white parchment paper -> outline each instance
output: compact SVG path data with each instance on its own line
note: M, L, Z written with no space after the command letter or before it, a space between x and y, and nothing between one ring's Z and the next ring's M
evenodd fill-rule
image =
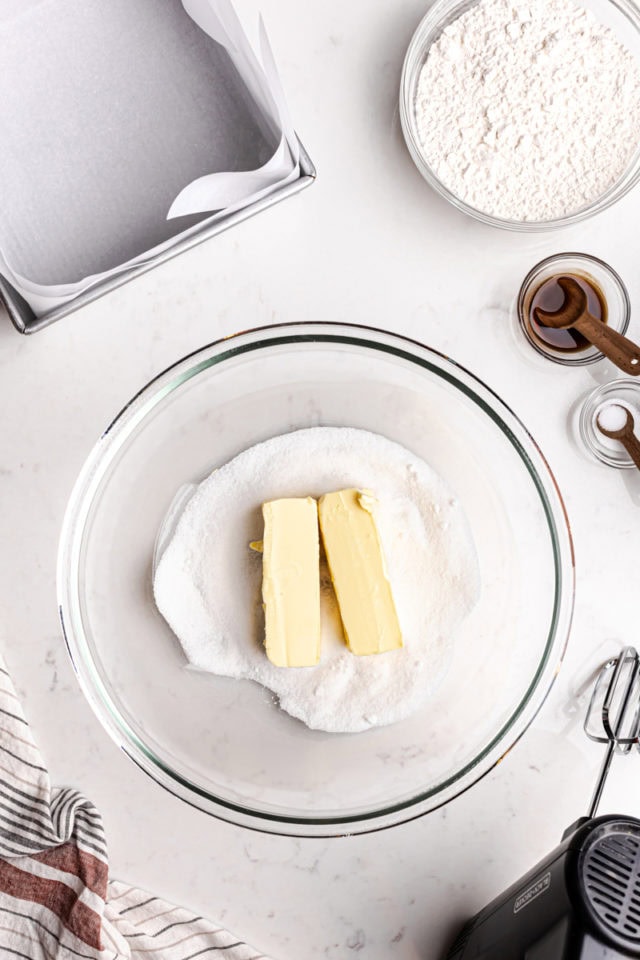
M259 25L260 56L255 55L229 0L97 0L0 0L0 90L0 179L2 195L0 222L0 271L39 316L66 303L90 287L146 261L204 225L248 205L299 176L298 144L263 23Z

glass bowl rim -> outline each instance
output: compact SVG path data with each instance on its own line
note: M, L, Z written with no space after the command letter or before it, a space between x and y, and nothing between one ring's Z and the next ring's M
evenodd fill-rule
M219 819L257 831L297 837L335 837L379 831L417 818L442 806L472 787L500 762L524 734L546 700L565 655L573 612L575 585L575 559L571 529L562 495L547 460L530 433L510 407L482 380L443 353L409 337L371 326L333 322L300 321L247 329L209 343L174 362L144 385L110 422L90 451L71 491L60 536L57 565L57 589L58 609L66 646L81 689L99 721L120 749L159 785L183 801ZM127 440L135 440L135 431L148 413L182 385L209 368L241 354L278 346L307 343L359 346L392 355L427 370L461 390L499 427L517 452L539 495L552 541L555 570L554 610L543 654L522 700L480 753L454 774L415 796L360 815L317 816L273 814L218 797L186 779L153 753L129 726L112 701L93 662L83 625L78 583L85 522L99 488L117 452ZM490 757L486 770L476 768Z
M425 158L415 126L414 100L417 80L430 46L438 37L446 25L466 10L476 5L481 0L434 0L414 31L405 55L401 72L399 96L399 114L402 131L409 152L417 169L433 190L460 211L485 224L514 232L537 233L570 226L585 220L609 208L624 197L640 180L640 143L621 177L601 195L589 204L561 217L534 221L508 219L493 215L474 207L459 197L442 182ZM640 10L633 0L606 0L625 17L640 36ZM431 37L426 47L425 42L431 32Z

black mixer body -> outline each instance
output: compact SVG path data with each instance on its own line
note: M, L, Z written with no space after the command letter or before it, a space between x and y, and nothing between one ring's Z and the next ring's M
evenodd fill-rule
M567 831L561 844L529 873L485 908L464 927L448 954L447 960L617 960L621 958L640 958L640 820L632 817L606 816L581 821Z

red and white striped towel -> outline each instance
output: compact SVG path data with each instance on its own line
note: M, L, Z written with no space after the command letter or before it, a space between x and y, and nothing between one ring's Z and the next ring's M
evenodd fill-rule
M100 815L91 802L73 789L53 788L3 660L0 656L0 953L28 960L120 960L209 960L268 960L222 927L124 883L108 880L107 849Z

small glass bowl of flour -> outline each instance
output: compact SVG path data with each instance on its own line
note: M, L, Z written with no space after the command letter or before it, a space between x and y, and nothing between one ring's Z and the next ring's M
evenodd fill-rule
M458 209L486 223L513 230L538 231L571 224L603 211L623 196L640 180L640 10L629 0L477 0L436 0L418 27L407 52L401 81L400 112L402 127L411 156L427 182Z

